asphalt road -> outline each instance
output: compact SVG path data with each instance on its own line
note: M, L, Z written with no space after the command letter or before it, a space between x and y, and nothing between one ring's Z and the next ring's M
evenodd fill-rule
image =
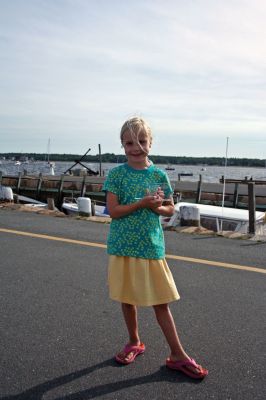
M58 218L22 212L0 210L0 296L1 320L0 365L1 369L0 400L82 400L98 398L107 399L200 399L243 400L264 399L266 390L265 376L266 292L265 275L266 265L266 243L165 232L167 253L170 257L168 261L182 299L171 306L182 343L189 354L209 369L209 376L202 382L194 381L180 373L168 370L164 364L169 351L155 319L152 308L139 308L139 323L141 335L147 349L144 355L137 358L134 364L124 367L118 366L113 359L114 354L122 348L127 339L119 304L109 300L106 279L107 254L104 247L95 247L92 243L105 243L109 225L65 218ZM233 265L251 267L251 270L237 269ZM27 232L37 235L25 236L19 232ZM173 258L183 256L184 260ZM218 263L225 263L224 268Z

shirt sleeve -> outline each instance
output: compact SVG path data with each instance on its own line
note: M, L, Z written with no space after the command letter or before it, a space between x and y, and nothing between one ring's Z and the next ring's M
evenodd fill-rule
M118 168L113 168L115 169L110 170L106 179L104 183L103 188L102 190L108 192L108 191L113 193L117 195L119 194L120 184L120 175L118 170L116 169Z

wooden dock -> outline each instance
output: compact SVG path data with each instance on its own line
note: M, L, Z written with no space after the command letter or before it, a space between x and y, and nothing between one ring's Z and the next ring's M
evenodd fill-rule
M101 204L105 203L105 194L102 190L103 183L105 179L104 177L92 176L87 175L81 176L66 175L64 174L59 176L49 175L50 176L40 174L37 176L20 174L17 176L3 176L0 171L0 185L8 186L11 187L14 193L29 197L46 203L48 198L53 198L56 206L60 209L64 198L65 197L89 197L97 203Z
M248 181L245 183L234 182L228 183L212 183L204 182L200 179L198 182L180 181L173 182L174 194L184 201L213 205L222 205L223 197L223 189L225 194L224 199L224 205L228 207L241 208L247 209L249 206L249 195L252 185L255 198L255 206L258 211L266 211L266 182L258 184L254 181Z
M63 174L59 176L45 176L41 174L37 176L20 174L16 176L3 176L0 171L0 184L11 187L14 193L26 196L40 201L47 202L47 198L53 198L57 207L60 208L64 197L89 197L98 204L105 204L105 194L102 189L105 177L93 176L76 176ZM196 203L222 206L224 188L225 188L224 205L229 207L242 208L249 208L249 191L252 184L255 200L255 206L258 211L266 211L266 181L258 184L254 181L247 181L243 182L235 181L231 181L224 183L213 183L203 182L201 178L197 182L176 180L171 182L174 192L174 199Z

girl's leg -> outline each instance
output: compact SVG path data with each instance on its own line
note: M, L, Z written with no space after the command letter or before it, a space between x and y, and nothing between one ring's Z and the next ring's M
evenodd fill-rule
M171 352L171 358L173 361L180 360L184 360L189 359L189 357L183 348L180 341L178 336L173 318L170 310L168 304L158 305L154 306L154 308L157 320L162 330L169 345Z
M168 304L158 305L154 306L154 308L157 320L164 334L169 345L171 351L170 360L174 362L179 361L191 360L190 358L183 348L180 341L178 336L173 318L170 310ZM208 371L199 366L186 365L186 369L190 370L194 375L193 377L198 377L202 378L208 374Z
M140 344L140 340L138 330L137 310L136 306L130 304L122 303L122 309L127 328L129 335L129 343L132 345L138 345Z
M145 345L141 344L138 331L137 310L136 306L128 304L122 303L122 309L127 328L129 336L129 342L125 348L125 349L120 352L116 355L116 360L123 364L127 364L133 361L137 355L141 353L145 350ZM141 351L133 349L131 350L130 346L142 346Z

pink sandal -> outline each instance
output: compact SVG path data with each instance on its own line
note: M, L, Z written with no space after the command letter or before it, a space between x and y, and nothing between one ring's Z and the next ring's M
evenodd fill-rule
M166 361L166 366L171 369L177 370L182 372L188 376L195 379L202 379L206 376L208 375L208 370L197 364L194 359L176 361L172 361L169 357ZM199 372L194 372L189 368L187 367L192 367L196 368Z
M124 348L122 352L123 354L124 352L124 356L122 359L120 356L121 352L116 355L115 358L118 363L122 364L127 365L133 362L137 356L145 352L145 346L142 342L140 345L133 345L127 344ZM126 359L131 353L131 357L127 360Z

